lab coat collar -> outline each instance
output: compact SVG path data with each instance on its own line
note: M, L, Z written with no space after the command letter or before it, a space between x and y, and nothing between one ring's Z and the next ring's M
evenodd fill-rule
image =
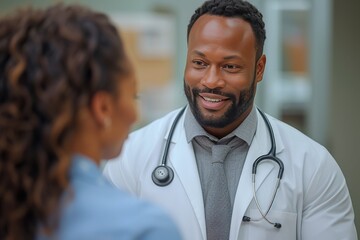
M204 207L201 185L199 177L197 165L192 144L187 142L184 129L184 114L179 120L171 140L172 145L170 147L168 158L168 164L172 165L174 172L179 178L181 183L184 188L192 207L198 221L199 227L202 233L203 239L206 239L206 229ZM172 119L171 118L171 123L173 122L178 112L177 110ZM169 130L166 135L165 140L167 140L169 134ZM169 124L169 129L170 129L172 124ZM189 110L187 105L187 109L185 111Z

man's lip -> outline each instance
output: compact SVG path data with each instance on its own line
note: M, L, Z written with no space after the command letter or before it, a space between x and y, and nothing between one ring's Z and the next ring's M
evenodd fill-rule
M226 105L229 98L221 95L208 93L200 93L199 95L200 99L199 100L199 105L203 108L212 111L218 111L224 108Z
M205 100L211 101L212 100L217 101L221 101L228 100L229 98L218 94L208 93L199 93L199 96L203 98Z

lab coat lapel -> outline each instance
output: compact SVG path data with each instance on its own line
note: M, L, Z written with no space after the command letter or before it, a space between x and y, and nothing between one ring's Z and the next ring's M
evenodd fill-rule
M169 152L169 160L173 166L175 174L178 176L181 182L190 201L196 216L204 239L205 239L206 233L205 217L203 199L200 181L198 171L197 165L193 149L192 144L187 142L184 129L184 116L179 121L174 133L172 140L172 148Z
M257 112L258 121L256 133L253 140L248 152L244 165L241 176L238 186L233 209L231 228L230 239L237 239L242 221L242 219L250 203L253 198L252 181L252 167L255 160L260 156L268 153L271 147L270 136L268 130L264 121L261 115ZM256 191L266 179L270 172L274 169L274 165L270 162L262 162L261 165L261 171L257 171L256 178ZM277 153L283 150L283 145L278 135L277 128L276 130L272 124L276 141Z

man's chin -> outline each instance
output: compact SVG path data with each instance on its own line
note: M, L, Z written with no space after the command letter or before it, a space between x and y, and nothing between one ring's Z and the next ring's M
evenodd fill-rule
M221 128L227 125L224 123L225 119L223 114L220 114L221 115L217 116L219 114L214 115L215 114L210 115L206 115L202 114L201 115L197 115L196 118L200 125L204 127L217 128Z
M226 115L229 110L230 107L226 107L219 109L212 109L201 107L197 107L196 111L198 112L203 119L207 119L216 121L220 120Z

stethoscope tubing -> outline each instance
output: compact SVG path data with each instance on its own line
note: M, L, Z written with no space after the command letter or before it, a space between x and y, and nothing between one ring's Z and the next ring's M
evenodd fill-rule
M175 119L174 120L169 132L168 138L166 142L162 159L161 164L162 166L166 166L169 149L172 137L176 127L179 120L183 114L186 108L186 107L187 106L183 107L177 115Z

